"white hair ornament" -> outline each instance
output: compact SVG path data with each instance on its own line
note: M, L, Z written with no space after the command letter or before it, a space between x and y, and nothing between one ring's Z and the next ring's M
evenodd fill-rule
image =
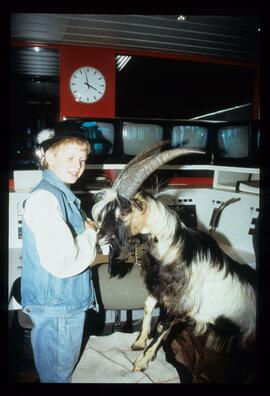
M41 164L45 158L45 153L43 149L43 148L40 147L35 150L35 154L38 158Z
M39 145L45 141L54 137L55 135L55 131L52 129L43 129L37 134L36 138L37 142Z
M36 155L41 165L42 165L45 158L45 152L42 146L40 146L42 143L50 139L52 139L55 135L55 131L52 129L43 129L37 134L36 139L38 146L35 151L35 155Z

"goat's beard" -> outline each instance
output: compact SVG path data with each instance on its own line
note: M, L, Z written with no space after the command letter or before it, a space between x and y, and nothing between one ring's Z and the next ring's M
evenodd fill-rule
M98 239L100 244L105 244L109 245L109 272L113 277L114 271L114 263L116 264L115 267L116 267L128 258L132 250L131 236L127 228L124 224L118 223L116 227L110 227L109 223L104 225L99 231L98 235Z
M110 250L110 255L111 255L113 259L115 259L119 261L123 261L127 259L131 252L131 243L130 238L126 237L125 240L121 240L121 243L118 238L114 238L109 242Z
M124 267L126 267L127 260L131 252L131 243L128 239L125 245L126 246L116 246L116 243L110 244L109 257L109 262L108 271L110 276L112 277L119 276L123 273ZM116 241L115 239L114 242Z

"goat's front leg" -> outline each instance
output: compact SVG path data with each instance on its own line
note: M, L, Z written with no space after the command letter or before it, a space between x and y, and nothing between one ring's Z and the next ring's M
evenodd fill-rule
M145 350L136 360L133 365L133 371L142 371L146 369L147 369L149 362L155 358L157 351L160 346L162 341L165 337L170 331L173 323L172 322L168 323L170 324L166 323L159 322L157 326L157 331L155 336L149 345Z
M157 303L157 301L153 296L149 295L146 300L144 304L144 313L141 331L140 331L139 335L131 347L134 350L143 350L146 346L147 339L148 339L150 334L151 328L151 314Z

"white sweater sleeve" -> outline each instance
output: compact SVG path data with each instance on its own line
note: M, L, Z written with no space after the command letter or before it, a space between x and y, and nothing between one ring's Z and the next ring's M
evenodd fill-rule
M73 276L82 272L94 261L96 254L96 232L91 229L87 229L81 234L74 238L68 226L62 216L58 201L53 194L45 190L37 190L27 199L24 211L24 220L34 235L41 266L54 276L61 278Z

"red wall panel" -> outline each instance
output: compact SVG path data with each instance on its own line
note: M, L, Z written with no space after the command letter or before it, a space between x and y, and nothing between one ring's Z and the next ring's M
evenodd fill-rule
M115 51L111 49L106 49L76 46L61 46L60 51L60 120L62 121L64 117L105 117L107 118L115 116ZM87 104L76 102L70 90L69 83L72 74L78 67L91 66L100 70L103 74L106 80L106 91L103 97L95 103Z

